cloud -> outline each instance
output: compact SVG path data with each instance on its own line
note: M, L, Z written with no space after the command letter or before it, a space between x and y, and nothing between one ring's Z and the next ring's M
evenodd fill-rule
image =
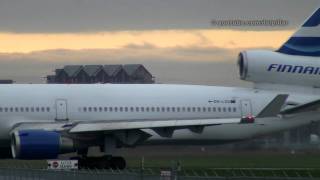
M134 47L163 48L188 47L215 48L227 48L231 49L244 48L249 48L263 46L269 46L275 48L279 47L293 32L291 31L250 31L228 30L208 30L204 29L190 30L185 29L183 30L164 30L142 31L119 31L117 32L109 31L97 33L73 33L55 34L51 33L47 34L43 33L25 33L21 34L13 33L0 33L0 52L27 52L58 49L68 49L72 50L93 49L119 49L127 47Z
M147 45L143 46L130 46L120 49L102 49L80 50L65 50L65 49L41 51L29 53L0 53L0 75L2 79L12 79L20 83L43 83L45 75L52 74L55 68L60 68L68 64L120 64L141 63L145 65L151 72L155 76L158 83L176 83L193 84L220 85L236 86L234 85L248 86L248 83L241 82L238 78L236 62L237 54L236 50L232 50L217 48L181 47L171 48L157 48Z
M44 77L49 74L53 73L54 69L63 67L68 64L121 64L140 63L145 65L154 75L159 83L178 83L197 84L220 85L237 85L246 86L249 84L243 82L238 79L236 60L239 52L246 49L259 48L275 49L279 45L284 42L287 37L293 33L289 31L277 31L271 32L263 31L255 32L211 30L176 30L162 31L135 31L113 32L106 32L98 34L0 34L0 45L4 51L7 47L7 50L0 54L0 75L2 79L6 78L13 79L20 83L37 83L44 82Z
M306 3L300 0L271 0L267 1L245 0L196 0L198 1L190 0L120 0L26 0L0 0L0 31L4 32L33 33L44 33L87 32L137 30L174 29L203 29L214 28L210 25L211 19L232 19L240 17L244 19L264 18L269 19L279 18L288 19L291 25L287 27L277 27L268 29L291 29L298 26L319 4L319 0L310 0ZM245 29L265 29L265 27L254 28L250 27Z

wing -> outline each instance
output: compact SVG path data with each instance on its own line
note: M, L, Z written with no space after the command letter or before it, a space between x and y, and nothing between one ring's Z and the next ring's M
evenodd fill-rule
M133 120L135 121L130 120L120 121L121 120L113 121L80 122L74 123L39 123L35 122L29 123L22 123L18 124L12 129L12 133L16 131L30 129L39 129L51 131L58 131L78 139L92 137L97 139L100 135L104 135L108 134L114 137L124 145L129 146L133 146L148 139L151 135L143 131L145 129L151 129L162 137L172 137L174 130L181 129L189 129L191 132L200 134L206 126L211 126L225 124L239 123L241 122L240 118L232 118L230 119L195 119L185 120L181 119L173 120Z
M178 129L185 128L189 128L191 129L195 127L204 126L208 126L224 124L236 123L240 123L240 118L232 118L230 119L195 119L185 120L181 119L161 120L136 120L132 121L128 120L124 121L113 121L91 122L85 122L79 123L69 130L70 133L75 133L103 131L129 130L134 129L150 129L171 128Z

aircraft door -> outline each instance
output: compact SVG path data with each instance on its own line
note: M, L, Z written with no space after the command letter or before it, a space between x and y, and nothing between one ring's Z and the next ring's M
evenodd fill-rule
M241 100L241 113L242 117L244 117L251 116L252 114L252 110L251 101L249 100Z
M56 120L68 120L67 109L67 100L63 99L57 99L56 102Z

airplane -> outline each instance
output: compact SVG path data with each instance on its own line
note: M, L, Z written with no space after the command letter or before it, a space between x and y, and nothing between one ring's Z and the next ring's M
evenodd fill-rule
M312 123L320 120L317 111L320 105L318 91L314 90L318 82L316 70L317 59L311 51L298 49L301 45L310 45L296 36L313 29L306 28L318 22L320 9L318 9L295 35L276 52L268 51L246 51L240 53L238 63L242 79L255 82L255 88L226 87L194 85L157 84L20 84L0 85L0 154L3 158L28 159L56 159L62 154L76 152L77 156L72 159L79 159L79 166L86 167L122 169L126 168L126 162L123 157L115 155L118 148L135 147L141 145L168 144L213 144L239 141ZM92 147L98 147L106 155L99 157L88 157L88 149ZM301 87L295 86L297 91L273 88L278 86L287 87L287 83L298 83ZM308 42L315 39L307 38ZM308 67L312 65L313 69Z
M13 158L22 159L53 159L62 153L78 152L79 156L79 165L84 167L117 168L123 169L126 165L124 158L117 156L113 157L117 148L126 147L133 147L139 145L180 143L189 144L204 143L211 144L241 140L311 123L318 120L318 113L310 110L303 111L320 102L314 101L286 110L280 110L289 98L287 94L278 94L268 91L241 88L186 85L147 84L17 84L0 86L0 135L0 141L3 149L10 147ZM99 158L87 157L88 147L99 146L106 155Z

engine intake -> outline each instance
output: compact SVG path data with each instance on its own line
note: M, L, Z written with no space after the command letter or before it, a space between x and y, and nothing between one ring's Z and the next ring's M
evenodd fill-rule
M248 69L248 64L247 59L244 58L245 54L246 53L242 52L238 55L238 61L239 71L240 79L245 80L247 75Z
M11 141L11 149L13 158L20 159L51 159L55 158L60 154L65 153L74 152L74 144L72 139L65 137L61 136L59 132L52 131L38 130L21 130L13 133Z
M252 50L250 51L244 51L239 54L238 59L238 63L240 79L247 81L258 83L286 84L289 84L307 86L320 87L320 83L319 79L320 75L320 60L316 57L309 57L289 55L271 51L263 50Z

